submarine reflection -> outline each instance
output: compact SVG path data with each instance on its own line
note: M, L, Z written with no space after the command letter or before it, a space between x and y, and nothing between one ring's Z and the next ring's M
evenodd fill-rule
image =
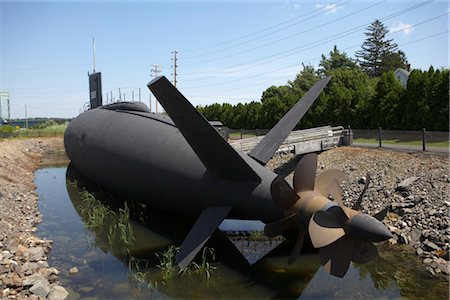
M331 276L321 268L319 255L315 253L302 254L292 266L286 263L292 246L286 241L262 257L254 264L249 263L224 232L217 229L205 246L214 250L214 263L211 255L205 258L217 269L211 269L211 276L208 280L202 273L184 276L176 275L169 280L162 275L159 256L173 245L180 245L195 220L147 208L136 203L126 202L111 195L86 179L70 163L66 173L66 187L73 206L94 239L90 242L105 253L111 254L129 268L129 289L131 298L279 298L288 299L305 298L358 298L375 297L400 298L400 292L396 282L392 281L380 289L376 289L377 283L373 282L370 269L363 277L352 265L343 279ZM239 238L248 242L253 238L248 236ZM202 265L201 257L195 263Z

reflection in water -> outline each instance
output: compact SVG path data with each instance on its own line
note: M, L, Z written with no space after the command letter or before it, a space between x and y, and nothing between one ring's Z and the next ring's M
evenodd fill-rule
M349 298L398 298L402 295L411 298L417 297L418 284L439 287L428 290L429 296L438 299L448 298L447 286L439 286L446 281L429 280L423 271L407 269L413 264L410 256L381 247L379 259L364 265L353 265L343 279L334 277L323 271L317 254L302 254L294 265L286 265L291 246L284 242L251 266L223 232L217 230L205 246L214 250L215 261L207 254L196 261L198 268L191 268L183 274L163 275L162 270L171 270L167 265L173 264L173 255L166 260L158 259L157 254L161 257L172 245L180 245L195 220L181 216L169 215L134 203L121 201L100 189L80 176L70 165L65 175L65 168L42 169L36 172L36 183L39 196L39 208L44 217L37 233L55 241L49 260L50 264L62 270L77 266L80 274L68 275L67 271L61 273L61 280L74 299L86 297L131 299L148 298ZM232 237L236 245L241 246L251 240L260 240L261 236L252 234L246 237ZM258 246L254 249L253 258L262 256L267 249ZM399 269L398 254L409 261L403 269ZM235 220L231 224L233 232L240 231ZM254 223L252 229L259 228L262 224ZM230 224L220 226L225 230ZM276 245L280 241L268 241ZM417 282L418 275L421 281ZM259 244L265 245L266 241Z

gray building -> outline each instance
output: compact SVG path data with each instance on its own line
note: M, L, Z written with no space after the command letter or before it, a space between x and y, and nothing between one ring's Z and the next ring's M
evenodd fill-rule
M9 92L4 91L0 91L0 122L2 122L6 120L10 120L10 105Z
M407 70L401 68L397 68L394 72L394 76L399 80L404 88L406 88L408 79L410 74L411 73Z

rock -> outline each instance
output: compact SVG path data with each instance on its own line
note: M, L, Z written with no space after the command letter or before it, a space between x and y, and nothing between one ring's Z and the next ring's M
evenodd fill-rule
M50 291L47 298L49 300L62 300L67 298L69 294L65 288L61 286L53 286Z
M86 287L82 287L78 289L78 290L82 292L87 293L91 292L91 291L95 289L92 287L84 286Z
M429 216L432 216L436 214L437 212L437 210L435 209L431 209L428 213Z
M432 251L433 250L440 250L440 248L434 243L428 240L425 240L423 243L424 247L425 245L426 250Z
M41 281L46 280L46 277L42 274L38 273L34 273L36 274L33 274L24 278L22 282L23 285L26 286L30 286L34 285L37 281Z
M416 252L418 256L422 256L424 252L421 248L417 248Z
M430 258L425 258L423 261L424 264L430 264L434 261Z
M77 267L73 267L69 269L69 274L72 275L77 274L79 272Z
M404 180L397 185L396 190L397 191L402 192L400 191L405 191L409 190L409 188L415 181L419 179L419 177L412 176L414 177L410 177Z
M40 296L45 298L48 294L50 291L50 286L49 282L45 279L46 280L40 280L36 281L34 285L30 288L30 292L31 292L35 295Z
M412 243L419 243L422 236L422 230L421 230L417 228L412 228L412 229L409 234Z
M31 248L29 252L30 252L30 261L40 261L45 259L45 252L43 248L41 247L34 247L36 248Z
M402 244L409 244L409 240L407 235L403 233L401 233L399 237L399 242Z
M366 182L366 177L364 176L362 177L358 180L359 185L360 184L365 184Z
M440 270L443 273L448 275L449 273L449 265L447 261L441 258L438 258L436 261L436 268Z

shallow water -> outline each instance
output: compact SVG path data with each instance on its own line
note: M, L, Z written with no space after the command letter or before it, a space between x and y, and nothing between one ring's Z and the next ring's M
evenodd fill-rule
M232 232L231 237L236 248L222 232L217 232L206 246L215 249L215 261L207 252L205 262L211 264L215 269L208 268L192 269L192 274L176 275L172 278L164 278L161 269L156 266L161 263L156 254L160 255L172 245L179 245L193 221L156 212L132 203L127 204L103 192L66 167L42 168L36 172L36 182L42 222L38 227L37 235L53 240L53 248L49 258L49 264L61 270L61 283L70 293L69 299L111 299L186 298L317 298L360 299L364 298L391 299L403 298L448 299L448 284L446 280L432 278L411 253L396 246L378 245L379 257L370 263L362 265L353 264L343 279L331 276L322 269L318 255L313 253L301 255L293 265L286 264L289 253L268 256L251 265L247 261L252 263L281 242L281 240L266 240L259 234L264 224L257 222L225 221L220 228L226 232ZM78 273L69 275L68 269L77 267ZM244 259L237 249L241 250L248 260ZM90 192L96 198L89 198ZM211 270L208 278L206 270Z

